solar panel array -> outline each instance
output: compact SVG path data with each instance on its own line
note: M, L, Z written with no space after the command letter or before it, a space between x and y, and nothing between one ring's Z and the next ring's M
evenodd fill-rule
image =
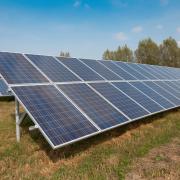
M54 149L80 140L141 118L170 109L180 106L180 70L176 68L164 67L141 64L128 63L113 61L82 59L57 57L26 54L10 53L0 52L0 74L9 86L12 91L37 126L38 125L40 130L49 143Z

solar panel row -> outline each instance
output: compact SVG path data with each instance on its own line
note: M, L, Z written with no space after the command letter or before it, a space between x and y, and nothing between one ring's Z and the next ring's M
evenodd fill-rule
M71 58L55 58L51 56L29 55L31 54L23 55L15 53L0 53L0 72L4 78L9 84L16 97L22 104L35 123L38 124L41 131L48 140L53 148L57 148L104 131L112 128L149 115L179 106L180 104L180 80L180 72L171 68L163 68L156 66L107 61L102 61ZM27 83L38 83L38 85L32 85Z

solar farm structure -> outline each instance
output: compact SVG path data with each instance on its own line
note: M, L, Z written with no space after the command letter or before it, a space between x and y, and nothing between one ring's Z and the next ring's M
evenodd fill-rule
M96 60L58 57L16 53L0 52L0 75L10 91L15 96L16 112L16 132L17 140L20 141L20 125L27 113L30 117L35 125L29 128L32 130L38 128L53 149L61 147L117 127L148 116L175 108L180 106L180 70L176 68L130 63L126 63L118 61ZM20 116L19 109L19 103L23 106L25 113Z

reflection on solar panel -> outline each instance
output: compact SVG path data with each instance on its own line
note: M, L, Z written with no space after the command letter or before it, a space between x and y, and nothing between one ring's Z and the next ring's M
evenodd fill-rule
M123 79L119 77L121 76L118 76L104 66L97 61L95 60L82 59L84 63L90 67L97 72L106 79L109 80L120 80Z
M35 68L20 54L16 53L12 53L0 52L0 73L9 84L28 83L37 83L48 82L48 80Z
M89 68L85 65L75 58L68 58L58 57L59 60L69 68L73 71L84 80L87 81L103 80L103 78L102 78L96 73Z
M17 141L20 137L19 125L21 121L19 117L19 104L17 100L22 104L24 108L35 124L33 128L38 128L53 148L57 148L80 140L116 127L147 116L176 107L180 107L180 70L176 68L163 67L110 61L101 61L71 58L65 58L61 57L57 58L51 56L31 55L23 55L16 53L0 53L0 74L8 85L8 89L12 90L16 98L16 121Z
M97 128L81 114L56 88L52 86L48 85L46 86L34 86L14 87L12 88L14 92L18 97L23 104L34 119L40 126L42 130L50 140L54 146L62 145L70 141L74 141L78 139L91 134L97 132Z
M100 61L100 63L105 65L106 67L110 69L121 77L123 78L121 79L128 80L134 80L137 79L130 74L119 67L116 65L112 63L114 62L108 61Z
M1 78L0 80L0 97L5 96L9 96L13 95L9 92L8 91L8 87Z
M113 84L130 97L140 104L146 109L150 112L152 113L157 112L162 110L163 108L153 101L148 97L132 86L126 82L120 82L118 83L113 83Z
M130 118L132 119L136 119L136 118L144 116L150 113L141 107L124 94L111 85L112 84L106 83L97 83L91 84L93 83L89 84L94 88L100 93L108 100L113 104L120 110Z
M56 82L61 82L76 81L80 81L74 74L65 67L53 57L51 56L33 55L27 54L26 56L44 73L53 81Z
M111 127L119 124L125 121L127 121L127 118L115 109L102 98L97 94L89 87L85 84L68 84L66 85L59 85L59 88L69 96L88 116L102 129L110 128Z

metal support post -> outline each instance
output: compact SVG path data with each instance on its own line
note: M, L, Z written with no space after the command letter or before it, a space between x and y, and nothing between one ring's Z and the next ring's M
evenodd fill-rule
M19 103L17 99L15 99L15 110L16 124L16 138L17 142L20 142L20 123L19 122L20 118L19 111Z

